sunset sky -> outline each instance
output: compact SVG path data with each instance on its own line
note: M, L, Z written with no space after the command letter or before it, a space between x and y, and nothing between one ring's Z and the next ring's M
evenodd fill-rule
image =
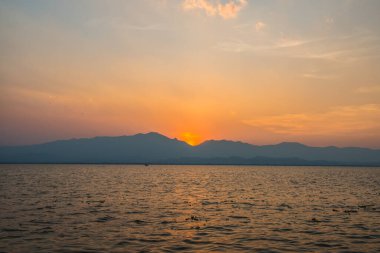
M255 144L271 144L287 141L294 141L316 146L355 146L380 148L380 0L374 0L145 0L127 1L69 0L65 1L45 0L1 0L0 5L0 145L34 144L59 139L100 136L119 136L154 131L196 144L208 139L220 139L239 140Z

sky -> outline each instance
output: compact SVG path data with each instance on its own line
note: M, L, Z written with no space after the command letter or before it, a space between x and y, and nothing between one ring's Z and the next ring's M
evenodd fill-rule
M283 142L299 142L314 146L352 146L380 148L380 0L154 0L125 1L73 0L61 1L51 0L0 0L0 145L18 145L40 143L60 139L100 136L121 136L154 131L196 145L208 139L238 140L259 145Z

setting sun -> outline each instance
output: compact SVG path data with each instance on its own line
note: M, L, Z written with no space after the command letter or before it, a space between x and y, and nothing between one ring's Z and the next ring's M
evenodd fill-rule
M380 65L379 0L350 1L346 0L324 1L183 0L173 1L154 0L134 1L114 1L84 0L74 8L72 1L48 1L4 0L0 2L1 55L0 66L0 146L33 144L62 139L102 136L121 136L153 131L169 136L181 138L192 146L208 139L239 140L257 145L273 144L285 141L293 141L315 146L353 146L380 148L380 74L377 70Z
M192 146L194 146L200 144L202 140L200 136L196 134L189 132L185 132L181 134L180 139L185 142Z

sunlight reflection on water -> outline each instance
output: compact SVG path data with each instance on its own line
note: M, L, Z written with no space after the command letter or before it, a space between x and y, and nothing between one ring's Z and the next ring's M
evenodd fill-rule
M120 252L141 250L150 251L253 251L344 251L367 252L380 250L380 168L293 167L235 166L177 166L97 165L0 165L0 251L11 252Z

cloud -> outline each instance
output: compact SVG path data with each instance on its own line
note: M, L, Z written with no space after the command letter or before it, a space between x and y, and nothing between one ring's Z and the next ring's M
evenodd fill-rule
M244 41L238 40L228 40L220 42L215 47L223 51L236 52L253 52L267 54L275 54L285 56L296 57L295 53L287 53L286 49L298 48L296 47L301 47L309 43L312 43L316 40L298 40L282 39L276 42L270 41L272 42L256 43L248 43Z
M311 79L328 80L335 79L339 76L335 75L329 75L318 73L310 72L312 73L306 73L302 74L302 77Z
M236 17L243 7L247 4L247 0L230 0L226 3L222 3L218 0L210 1L212 0L185 0L182 5L182 6L184 10L188 10L201 9L205 11L207 15L211 16L215 16L218 15L225 19L228 19Z
M380 85L376 85L372 86L366 86L360 87L357 89L356 90L357 93L367 94L376 93L380 93Z
M289 48L302 46L308 43L310 43L314 41L315 40L305 40L297 39L281 38L278 42L277 41L273 47L274 48Z
M349 36L345 36L306 38L294 38L290 37L272 38L264 40L240 41L239 42L228 40L217 43L216 48L217 48L223 51L238 52L251 52L259 54L283 57L309 60L316 61L322 61L340 63L351 63L380 57L380 37L366 33L360 33ZM239 29L245 28L245 25L240 25L234 28Z
M327 25L331 25L334 24L335 21L334 20L332 17L325 17L325 19L324 20Z
M166 30L166 27L162 24L151 24L147 25L127 25L124 27L130 30L143 31L157 31Z
M260 21L256 23L255 26L256 31L258 31L258 32L262 30L266 27L266 24Z
M239 40L231 40L233 41L229 41L219 42L215 47L216 49L227 52L231 52L238 53L242 52L253 51L254 49L251 45Z
M230 18L234 18L237 14L247 3L247 1L245 0L240 0L236 1L229 1L229 2L224 4L218 3L218 11L219 15L226 19Z
M217 14L217 9L213 4L206 0L185 0L183 3L183 9L187 10L198 9L203 9L206 13L208 15L213 16Z
M124 18L120 17L114 17L110 18L96 18L88 20L86 23L87 26L95 28L104 27L111 28L117 30L125 30L144 31L159 31L168 30L168 28L163 24L158 23L144 24L129 24Z
M338 74L324 71L318 68L314 68L303 73L300 75L304 78L310 79L327 80L331 80L336 79L340 77Z
M366 105L350 106L343 106L331 108L329 111L317 113L311 113L287 114L275 116L263 117L243 121L245 124L256 127L278 134L303 135L328 135L332 134L336 135L360 133L370 134L378 132L380 129L380 104L364 104Z

